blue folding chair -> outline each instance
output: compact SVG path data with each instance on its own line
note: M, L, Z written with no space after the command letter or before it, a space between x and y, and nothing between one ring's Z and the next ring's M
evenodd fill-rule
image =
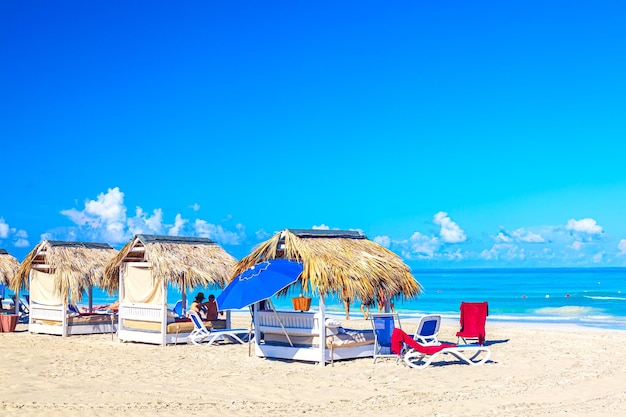
M398 360L400 356L391 352L391 338L394 328L401 328L400 320L397 313L376 313L371 315L371 319L375 337L375 345L374 350L373 363L376 363L378 358L394 358Z
M183 304L182 300L178 300L180 301L177 301L173 309L173 312L180 318L184 317L185 315L185 313L183 311Z

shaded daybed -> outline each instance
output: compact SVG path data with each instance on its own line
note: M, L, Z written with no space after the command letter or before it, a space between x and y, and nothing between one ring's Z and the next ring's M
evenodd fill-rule
M10 282L19 266L19 261L5 250L0 248L0 298L6 296L4 289L9 286ZM3 312L18 314L18 309L19 303L13 303L11 307L4 308L4 302L0 307Z
M113 313L107 314L99 314L91 312L93 287L101 286L105 266L117 251L106 243L76 242L45 240L37 245L26 257L20 265L10 285L12 290L18 294L21 288L28 288L29 292L28 306L30 310L28 328L29 332L50 334L66 336L71 335L101 333L113 333L116 329L116 321ZM89 313L70 312L69 306L74 306L82 300L85 293L89 297Z
M118 336L119 340L165 345L174 343L186 343L189 335L193 329L193 324L188 318L177 318L168 312L167 296L169 284L181 290L183 296L182 305L186 305L186 290L193 288L214 285L224 287L237 261L220 246L209 239L196 237L180 237L139 234L123 247L106 268L105 275L109 286L119 288L119 297ZM219 327L218 323L213 323L215 327ZM229 327L228 321L224 326Z
M255 336L254 340L256 356L317 362L322 365L330 361L363 357L372 357L374 353L374 336L365 332L349 332L337 334L336 326L329 326L326 316L324 300L328 296L349 297L354 300L374 299L381 289L387 294L402 298L413 298L422 291L422 287L414 278L409 268L398 255L368 239L365 235L357 231L331 230L285 229L258 246L238 263L231 278L262 261L278 258L283 258L303 263L303 271L297 283L299 293L319 295L320 304L317 312L273 311L257 311L255 304L254 319ZM290 292L288 287L278 295L286 295Z

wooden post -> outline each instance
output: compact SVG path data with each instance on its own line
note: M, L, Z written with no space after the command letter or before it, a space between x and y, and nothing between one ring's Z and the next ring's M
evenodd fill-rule
M187 316L186 305L187 307L186 296L186 288L184 276L183 275L182 288L182 292L181 297L182 305L181 312L183 317L185 317Z
M88 310L90 313L93 312L93 286L91 285L89 285L88 290Z
M320 329L320 343L319 341L320 349L320 354L321 356L319 364L321 366L325 366L325 362L326 338L325 311L325 304L323 295L320 293L319 299L320 319L321 322L319 323Z
M125 296L123 275L126 268L126 263L122 262L119 268L119 272L118 283L119 281L118 290L118 302L119 300L118 309L118 324L117 328L118 332L122 329L123 317L124 308L122 304Z
M167 317L168 313L167 298L167 285L165 284L165 280L161 280L161 287L163 298L161 306L162 311L161 326L162 336L163 334L162 341L162 346L167 346ZM153 271L153 267L151 265L151 271Z

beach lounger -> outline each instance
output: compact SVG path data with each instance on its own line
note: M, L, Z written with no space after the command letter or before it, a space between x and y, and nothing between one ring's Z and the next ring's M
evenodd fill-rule
M207 347L219 340L229 339L234 342L242 344L245 343L243 339L238 336L244 334L249 334L249 330L244 328L230 329L209 330L204 324L197 313L194 311L189 311L188 315L194 324L194 328L187 338L195 345L199 345L204 342L208 342Z
M423 345L416 341L409 335L401 329L394 329L392 336L392 352L402 358L409 367L421 369L425 368L432 364L435 359L442 355L450 354L461 361L470 365L475 365L482 364L489 360L491 352L488 347L475 344L469 345L462 345L443 343L435 345ZM404 346L408 346L407 350Z
M418 325L415 333L413 339L424 345L440 344L437 338L439 332L441 321L441 315L429 315L422 317Z
M378 313L374 314L371 314L371 319L375 337L374 353L373 358L373 363L376 363L378 358L395 358L396 360L399 358L397 354L392 353L391 344L392 333L395 328L401 328L400 320L397 313Z
M19 309L18 318L18 322L21 323L28 323L29 319L30 310L29 306L30 304L29 295L25 295L23 300L21 297L18 301L19 303L18 311Z
M488 315L488 303L486 302L462 302L460 308L460 329L456 335L458 339L457 342L458 344L461 340L465 343L469 343L469 341L475 341L480 345L484 345L486 333L485 329L486 319Z

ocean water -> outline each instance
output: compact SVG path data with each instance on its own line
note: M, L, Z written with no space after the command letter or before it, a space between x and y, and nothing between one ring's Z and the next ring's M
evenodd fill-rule
M602 328L626 330L626 268L546 268L542 269L459 269L415 270L414 275L424 288L425 292L417 298L410 300L395 298L395 307L402 317L411 318L433 313L440 314L445 318L458 319L461 301L487 301L489 305L489 321L512 322L565 323ZM338 314L344 314L343 303L336 297L325 298L327 311ZM290 296L298 296L300 290L295 287L289 296L272 300L277 308L292 309ZM195 288L187 294L189 304L198 291L203 291L207 297L210 292L218 296L220 288ZM116 297L94 290L94 304L109 303ZM168 292L168 303L171 307L181 298L179 290L171 288ZM361 317L360 303L356 299L351 306L351 317ZM313 297L312 308L318 304L317 298Z

